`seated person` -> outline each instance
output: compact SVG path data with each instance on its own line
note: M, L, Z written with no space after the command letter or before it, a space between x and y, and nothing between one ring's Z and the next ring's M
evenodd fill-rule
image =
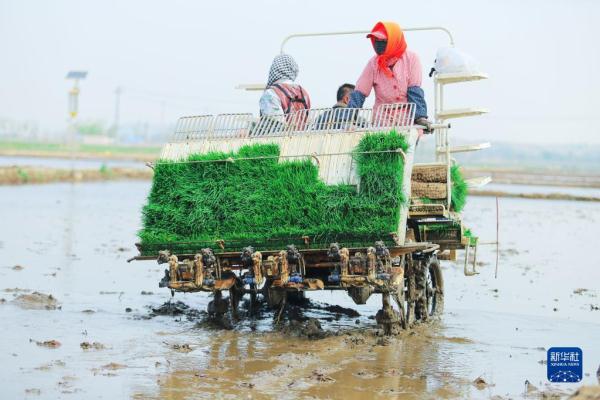
M347 110L351 95L355 88L355 85L345 83L337 89L337 102L331 109L324 112L320 115L317 121L317 129L325 130L326 129L348 129L352 125L360 127L366 126L367 122L362 118L357 115L355 110Z
M339 87L337 91L337 103L332 107L333 109L338 108L343 108L347 107L350 99L350 95L355 88L355 85L349 83L345 83Z
M332 106L332 110L327 110L320 115L317 121L316 127L321 130L328 129L341 129L341 122L347 121L349 118L343 110L333 111L336 109L343 109L347 108L351 93L354 89L354 85L347 83L345 83L339 87L337 91L337 100L336 104Z
M298 66L294 59L289 55L285 54L279 54L274 59L270 68L269 75L266 88L261 97L259 103L261 116L268 116L285 115L286 117L297 111L310 109L310 99L308 93L298 84L294 82L297 77L299 70Z

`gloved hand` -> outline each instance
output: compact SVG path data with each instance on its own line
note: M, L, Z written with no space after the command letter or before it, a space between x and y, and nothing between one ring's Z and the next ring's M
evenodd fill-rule
M434 131L431 127L431 122L425 117L420 117L415 120L415 124L420 125L424 127L423 130L425 134L430 134L434 132Z

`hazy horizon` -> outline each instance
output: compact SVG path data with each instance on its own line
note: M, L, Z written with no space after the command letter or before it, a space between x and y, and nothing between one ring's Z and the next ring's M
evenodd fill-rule
M332 2L270 1L241 2L141 1L18 1L0 0L0 47L3 57L0 67L0 120L38 121L42 129L60 132L66 125L67 92L71 83L64 79L67 71L75 69L89 70L88 78L81 83L80 119L113 122L115 87L122 86L121 124L147 121L152 124L171 124L182 115L225 112L256 112L260 92L247 92L233 89L238 83L264 83L272 57L278 53L281 40L290 33L315 31L368 30L379 20L393 20L405 27L442 25L451 30L458 48L472 55L491 78L486 81L454 85L448 89L446 99L449 106L476 106L490 108L487 116L452 121L456 138L509 142L582 143L600 144L599 116L596 112L595 94L600 91L600 80L595 72L600 68L600 52L594 40L600 36L600 3L592 0L566 1L431 1L404 3L383 0L376 8L357 1ZM372 52L367 40L359 35L339 38L293 40L285 49L297 59L301 69L298 81L309 91L315 107L331 106L335 101L335 91L342 82L355 82ZM432 80L427 77L437 48L447 45L447 38L441 33L409 33L407 37L408 47L419 54L423 67L423 85L433 115Z

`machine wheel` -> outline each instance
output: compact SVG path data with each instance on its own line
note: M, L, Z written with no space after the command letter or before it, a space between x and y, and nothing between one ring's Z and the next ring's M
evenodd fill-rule
M242 288L238 287L238 283L229 289L229 306L232 320L239 320L238 309L239 302L243 296Z
M405 325L409 328L416 320L416 315L415 308L417 304L417 296L416 277L415 277L417 268L416 261L408 262L405 270L406 272L405 280L406 284L406 292L405 296L406 304Z
M406 307L404 291L404 283L398 287L396 292L393 293L393 297L395 301L398 308L399 320L400 324L403 329L408 329L408 324Z
M442 272L440 262L434 254L429 260L426 272L426 283L427 312L429 316L437 316L443 314L444 302L444 286Z
M413 262L410 272L407 278L407 308L406 317L407 325L409 326L416 321L425 322L431 317L440 315L443 311L444 296L443 289L443 280L442 273L439 261L435 255L424 260Z
M214 296L213 300L208 303L207 311L210 317L217 319L222 318L227 312L228 307L230 303L222 298L222 293L219 289L214 292Z
M270 286L266 288L266 296L268 304L270 308L275 310L279 308L287 294L285 291L279 288L274 288Z
M257 294L256 292L257 288L255 284L250 284L250 291L251 289L250 298L250 315L254 314L254 312L257 306Z

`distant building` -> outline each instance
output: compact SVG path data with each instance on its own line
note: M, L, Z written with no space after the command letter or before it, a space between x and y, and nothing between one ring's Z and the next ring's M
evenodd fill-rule
M17 121L9 119L0 119L0 139L6 140L11 139L23 140L28 139L37 139L39 135L39 125L37 121Z

